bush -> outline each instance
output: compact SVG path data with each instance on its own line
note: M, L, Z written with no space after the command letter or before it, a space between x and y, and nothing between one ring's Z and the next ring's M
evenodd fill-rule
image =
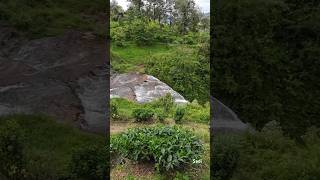
M185 165L193 163L195 160L199 160L203 152L203 146L200 140L196 137L189 131L176 126L172 127L164 126L156 126L154 127L136 128L130 129L126 132L111 138L111 146L113 151L117 152L123 156L132 160L139 161L154 161L156 169L160 171L165 170L172 170L184 167Z
M240 146L239 140L240 139L235 136L230 136L223 136L213 137L212 150L211 174L212 179L221 180L227 180L231 178L233 174L233 172L236 167L239 157L240 153L239 152L239 144Z
M195 99L199 100L200 103L204 103L208 101L209 97L209 83L210 79L209 72L209 56L199 55L194 48L182 46L181 48L176 49L171 53L164 54L158 55L153 55L148 58L145 68L146 73L152 75L156 77L167 84L171 87L176 91L184 96L187 100L191 101ZM197 90L195 91L194 87L197 87Z
M151 101L151 105L155 108L163 108L163 109L165 113L169 113L172 108L173 108L174 104L174 100L170 93L168 93L164 96L163 96L156 100L152 102Z
M112 100L110 104L111 114L111 118L115 120L120 118L118 111L118 109L117 104L113 101Z
M152 118L154 114L154 113L151 109L145 108L137 108L139 109L134 109L132 113L132 115L136 120L137 122L146 121L150 121Z
M24 155L23 135L23 131L22 131L20 126L14 121L16 120L7 120L4 125L0 127L0 174L10 179L16 179L14 178L22 179L25 177L26 173L26 168L25 170L26 163Z
M98 180L105 179L108 175L108 154L106 149L102 147L94 146L88 146L86 147L81 148L74 150L74 151L72 155L70 166L70 170L72 178L79 179L87 179Z
M164 121L167 117L167 115L166 114L162 112L158 112L156 115L158 120L163 123Z
M210 104L208 103L207 102L204 106L199 104L195 99L192 103L187 104L186 109L186 113L183 119L187 121L192 121L202 123L208 123L210 120Z
M185 107L179 106L178 106L175 113L174 118L174 119L177 124L181 123L182 119L184 116L186 111Z

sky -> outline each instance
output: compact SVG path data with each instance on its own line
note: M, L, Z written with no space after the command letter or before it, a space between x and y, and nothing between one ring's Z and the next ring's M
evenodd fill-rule
M210 0L195 0L196 3L200 8L202 12L210 12ZM125 9L126 10L129 4L130 3L126 0L116 0L121 7L122 5L123 9Z

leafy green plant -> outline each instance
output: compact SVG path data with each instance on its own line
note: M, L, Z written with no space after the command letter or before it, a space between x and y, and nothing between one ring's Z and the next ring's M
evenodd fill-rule
M157 118L162 124L167 117L167 115L165 113L161 112L157 112L156 115Z
M98 180L105 179L107 176L108 161L107 156L108 158L107 150L104 148L100 146L88 146L80 148L79 148L73 151L73 152L70 165L70 169L71 177L78 179L87 179Z
M19 125L15 120L7 120L4 125L0 127L0 174L7 177L7 178L14 179L16 178L21 179L25 178L26 174L26 159L24 153L24 149L23 138L24 136L20 126Z
M147 108L136 108L138 109L134 109L132 113L132 115L136 120L138 122L146 121L150 121L154 115L154 113L151 109Z
M124 157L137 161L151 161L155 162L156 169L160 171L165 170L172 170L182 168L187 164L191 164L195 161L201 159L203 151L203 145L201 141L191 132L182 128L175 126L171 127L167 126L157 126L153 127L136 128L130 129L126 132L119 135L113 136L111 139L111 146L112 150L120 154Z
M115 101L111 101L110 105L111 113L111 118L115 120L119 119L120 117L118 112L118 108L116 102Z
M181 123L182 120L186 112L186 108L182 106L178 106L175 112L174 119L177 124Z

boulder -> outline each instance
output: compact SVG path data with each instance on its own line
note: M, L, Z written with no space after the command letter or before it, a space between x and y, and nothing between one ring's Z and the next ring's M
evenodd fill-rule
M115 74L111 77L110 92L110 98L119 97L124 98L135 101L141 103L151 102L156 99L169 93L174 99L175 103L180 104L188 103L188 101L181 95L166 84L158 79L150 75L138 73L128 73L124 74Z
M211 130L212 134L221 133L236 133L243 132L249 130L249 125L242 122L238 117L231 109L215 98L211 96L210 102L211 100Z
M109 85L109 71L107 54L105 40L83 33L75 31L69 31L58 37L49 37L31 40L25 38L21 36L14 30L9 27L4 26L0 26L0 115L5 115L17 113L36 114L45 114L51 116L58 121L62 121L89 131L96 132L105 132L107 121L107 101Z

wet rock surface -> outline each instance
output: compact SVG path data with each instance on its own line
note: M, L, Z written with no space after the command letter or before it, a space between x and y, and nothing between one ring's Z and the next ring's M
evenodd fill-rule
M246 124L241 121L233 111L221 102L215 98L211 96L211 130L212 134L221 133L234 133L243 132L247 130L249 130L249 125Z
M175 91L165 83L154 77L149 75L137 73L129 73L125 74L113 74L111 78L110 91L110 98L116 97L120 97L125 98L136 101L142 103L150 102L156 99L169 93L171 94L175 102L179 104L184 103L188 103L188 101L184 99L184 97Z
M14 113L25 113L46 114L59 121L63 121L86 130L96 132L104 132L106 128L107 99L109 86L109 71L106 47L104 40L91 36L87 34L74 31L67 32L59 37L51 37L32 40L28 40L20 36L19 34L9 27L0 26L0 115L6 115Z

